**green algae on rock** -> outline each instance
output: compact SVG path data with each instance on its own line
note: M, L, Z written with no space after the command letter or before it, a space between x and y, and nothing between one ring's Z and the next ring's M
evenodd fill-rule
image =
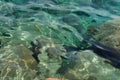
M11 31L9 31L5 28L0 28L0 47L4 46L4 45L9 43L11 40L13 36L10 32Z
M77 15L73 14L68 14L64 17L63 18L63 22L64 22L71 26L75 28L79 33L84 34L86 30L86 27L82 25L85 24L86 24L84 20L82 21Z

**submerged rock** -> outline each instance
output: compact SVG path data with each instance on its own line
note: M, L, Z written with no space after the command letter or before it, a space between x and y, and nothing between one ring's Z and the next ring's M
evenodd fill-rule
M84 20L82 21L77 15L73 14L66 14L68 15L64 16L62 20L64 20L62 21L73 27L80 33L82 34L85 33L86 29L83 25L83 22L85 24Z
M66 57L66 51L62 45L56 43L49 39L45 38L37 38L36 41L32 42L32 50L34 53L34 57L35 57L39 58L36 60L40 61L38 67L39 65L39 67L41 74L39 75L43 76L40 78L43 79L46 77L57 77L60 75L56 73L58 72L57 71L61 66L62 62L62 58L60 57Z
M33 55L32 51L31 51L23 45L18 45L18 47L17 45L15 49L14 47L14 53L18 55L23 61L26 67L30 68L31 69L35 69L37 65L37 62L36 61L32 55Z
M16 46L7 46L2 49L4 50L0 50L0 59L1 57L0 64L0 71L1 71L0 75L0 79L3 80L3 79L7 80L11 80L11 78L14 79L23 78L25 80L32 80L34 79L37 68L37 64L35 60L32 56L33 53L27 48L23 45L18 45Z
M120 35L119 37L120 31L120 19L113 19L115 20L110 20L106 22L99 26L96 26L92 25L88 27L88 37L89 35L91 39L91 37L95 39L94 40L90 39L92 40L88 39L90 40L85 39L87 40L84 39L84 41L93 45L92 48L97 55L98 53L98 55L107 59L111 61L112 65L117 68L120 68Z
M110 20L106 22L99 27L100 29L99 30L94 37L95 39L106 46L114 49L118 52L120 52L120 35L119 37L120 31L120 22L119 24L120 20L120 19L115 19L117 20Z
M110 65L105 63L104 61L105 61L104 59L99 57L93 52L89 50L84 50L86 51L80 51L76 53L77 54L73 56L76 58L69 64L67 69L63 74L64 77L70 80L111 80L109 79L113 80L111 79L119 80L119 76L118 75L120 74L119 70L116 69Z

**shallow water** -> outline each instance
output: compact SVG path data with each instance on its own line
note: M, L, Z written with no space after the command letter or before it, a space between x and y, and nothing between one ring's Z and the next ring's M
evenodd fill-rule
M119 19L120 13L119 14L120 8L120 1L118 0L85 0L87 1L81 0L1 0L0 3L0 58L1 58L0 62L1 68L0 66L1 72L0 79L3 80L13 80L22 77L20 80L44 80L45 78L49 78L53 77L58 78L64 78L64 80L119 80L119 73L120 75L119 69L118 69L113 66L112 66L110 61L100 57L94 53L91 49L92 45L88 43L84 43L83 40L85 38L89 39L93 39L94 34L98 31L99 31L99 27L108 20ZM34 69L29 68L31 64L29 61L30 61L32 55L34 55L35 61L36 59L39 61L36 66L33 67L38 67ZM6 69L13 69L13 67L16 67L15 71L11 72L7 72L13 74L18 74L18 75L14 76L9 74L8 75L6 70L2 70L3 68ZM6 57L10 55L11 54L19 57L18 60L13 57ZM25 63L28 67L28 69L25 65L21 64L21 61L25 61ZM19 50L21 50L23 54L19 55L15 54L17 53L20 54ZM21 46L21 44L23 45L20 49L15 46ZM31 56L27 57L30 50ZM7 65L5 64L11 64L15 66L13 66ZM31 71L30 75L26 72L28 72ZM117 26L119 22L115 23ZM94 29L98 27L98 30ZM24 73L24 76L20 75ZM19 74L17 72L17 68L19 73ZM38 74L36 76L36 73L40 73ZM26 52L26 48L28 49ZM18 50L18 52L15 51ZM31 44L32 41L32 46ZM12 63L10 62L13 61Z

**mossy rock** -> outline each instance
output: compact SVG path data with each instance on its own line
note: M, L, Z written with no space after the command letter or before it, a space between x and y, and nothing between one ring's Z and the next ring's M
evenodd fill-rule
M69 63L67 69L65 69L65 71L63 74L64 77L70 80L107 80L114 79L119 80L119 76L118 75L120 74L119 70L116 69L112 66L111 65L104 62L106 60L96 55L93 51L89 50L85 50L83 51L78 51L74 57L75 59ZM64 68L62 68L63 69L64 71Z
M50 39L44 38L37 38L36 41L32 42L32 51L33 51L35 55L33 56L38 57L39 61L39 65L38 65L40 73L41 72L40 76L41 75L44 77L57 77L60 75L58 74L57 73L58 69L60 68L62 63L62 58L60 57L66 57L66 53L67 55L65 48L60 44L55 43L55 42Z
M104 23L100 26L99 25L99 30L94 37L96 40L100 42L106 46L114 49L119 52L120 52L120 35L119 37L120 31L120 22L119 24L120 20L120 19L116 19L114 20L110 20Z

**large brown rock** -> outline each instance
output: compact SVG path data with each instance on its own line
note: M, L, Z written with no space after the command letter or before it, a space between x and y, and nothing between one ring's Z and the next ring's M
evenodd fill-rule
M116 19L114 20L110 20L106 22L99 27L99 30L94 37L95 39L106 46L114 49L119 52L120 52L120 19Z
M32 56L33 53L27 48L23 45L21 44L22 45L12 46L8 46L4 47L1 51L0 49L0 57L1 55L0 60L0 68L1 74L0 72L1 76L0 74L0 80L3 80L3 78L6 80L14 79L18 79L18 78L22 79L23 78L25 80L33 80L37 71L37 64L35 60Z
M16 53L19 57L19 59L20 57L26 66L27 67L31 69L35 69L37 65L37 63L33 56L31 55L33 55L32 51L31 51L23 45L22 44L17 46L14 48L15 55Z

